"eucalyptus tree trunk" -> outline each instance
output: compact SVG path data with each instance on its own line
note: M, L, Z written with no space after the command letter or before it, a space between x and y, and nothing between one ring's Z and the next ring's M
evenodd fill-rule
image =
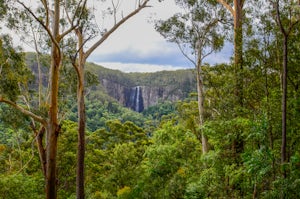
M196 66L196 70L197 74L196 73L197 85L198 104L199 118L199 125L201 134L202 152L204 154L208 152L208 141L206 137L203 133L204 117L204 90L203 85L202 58L202 47L200 46L198 46L198 54ZM200 45L199 43L198 45Z
M295 17L296 20L292 20L288 21L287 27L283 27L287 24L283 24L284 22L281 17L281 14L279 6L279 0L274 1L276 2L271 1L271 3L273 3L274 8L276 12L276 21L282 35L283 39L282 48L283 46L282 69L282 105L281 109L282 113L282 135L281 154L281 164L283 165L288 161L286 149L287 145L286 119L287 111L287 82L288 66L287 68L288 62L288 41L290 34L294 28L296 24L300 23L299 15L296 19ZM284 169L283 174L283 178L286 178L286 172ZM293 19L293 16L288 16L290 17ZM292 14L292 12L289 13Z
M216 0L220 3L230 12L233 18L234 24L234 62L235 84L235 92L234 90L235 98L235 103L239 108L236 110L237 112L235 116L240 116L241 114L241 108L244 107L243 98L244 98L243 89L243 33L243 8L245 0L233 0L233 6L229 5L228 1L222 0ZM236 155L235 156L236 160L238 158L237 154L240 154L243 150L244 146L243 145L243 141L241 137L242 132L239 132L236 138L233 143L233 149Z
M79 54L78 63L75 67L77 72L78 81L77 86L77 95L78 117L78 142L77 155L76 188L76 195L77 199L83 199L85 198L84 187L84 170L85 148L85 131L86 121L85 110L84 89L84 71L85 61L84 54L82 46L83 46L83 37L82 32L80 28L76 29L76 33L78 40L78 46L80 46Z
M286 153L286 118L287 108L286 110L287 104L287 76L288 68L287 70L288 56L288 39L291 28L287 30L284 28L281 19L279 8L279 1L276 1L275 6L277 22L283 37L282 50L283 50L282 65L282 105L281 109L282 117L282 131L281 158L281 164L285 164L287 160ZM283 175L283 177L286 178L286 173L284 170Z
M233 6L229 5L228 1L222 0L216 0L225 7L231 14L233 18L234 24L234 28L233 26L234 32L234 66L236 82L235 94L237 103L242 107L243 107L243 26L242 28L243 22L243 8L245 0L233 0Z
M244 0L234 0L234 12L233 16L234 20L234 65L235 69L236 85L236 89L235 93L237 101L240 107L244 107L243 100L244 96L243 95L243 26L243 8Z
M286 138L286 123L287 105L287 76L288 68L287 70L288 54L288 46L287 48L288 42L288 37L285 33L284 35L283 44L283 54L282 73L282 136L281 155L281 162L282 164L286 163L287 159L286 154L286 147L287 143ZM286 173L284 171L284 178L286 177Z
M115 22L114 26L110 29L84 53L84 45L86 41L84 38L85 35L82 31L82 27L78 27L75 31L77 37L78 45L77 43L78 49L78 60L76 55L72 61L73 66L76 71L78 79L77 90L77 95L78 117L78 139L77 154L76 187L76 195L77 199L85 199L84 182L85 177L84 172L85 148L85 139L86 117L85 111L84 88L84 81L85 64L87 59L91 54L95 50L114 32L129 19L139 13L144 8L148 7L147 2L148 4L149 0L144 0L137 8L126 16L122 18L119 22Z
M58 135L60 130L58 122L58 101L59 79L59 71L61 63L61 55L60 50L58 45L59 41L59 33L60 11L60 1L56 0L54 3L54 12L52 28L52 34L56 41L52 41L51 59L50 74L50 102L49 117L47 129L46 157L46 193L47 199L57 199L57 185L56 172L57 150L57 141Z
M203 134L203 130L202 130L204 122L204 94L202 74L202 70L201 65L198 65L197 68L197 87L198 103L199 119L199 123L201 135L202 151L203 155L204 154L208 152L208 141L207 137Z

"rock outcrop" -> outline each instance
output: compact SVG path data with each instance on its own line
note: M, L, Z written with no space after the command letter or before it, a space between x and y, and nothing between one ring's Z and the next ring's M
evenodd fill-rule
M156 104L167 100L170 101L177 101L186 98L190 93L195 91L196 87L194 78L193 74L191 70L184 71L180 71L180 74L176 74L176 71L164 72L165 75L154 75L149 78L149 74L145 75L145 79L143 81L130 78L133 81L123 81L126 82L137 82L138 84L129 85L115 80L119 78L113 78L113 76L109 76L109 78L101 78L99 79L102 85L105 89L108 95L109 95L115 99L121 104L126 107L130 108L135 111L140 112L147 108ZM180 75L176 82L176 77L171 77L175 75L175 76ZM151 80L151 77L156 77L156 78ZM152 81L156 82L151 85ZM169 79L173 79L171 83ZM162 79L158 80L160 76Z
M138 112L141 112L151 106L155 105L160 102L167 101L175 101L182 100L188 97L190 93L196 91L196 85L195 76L192 70L164 71L153 73L124 73L120 71L108 69L93 63L87 63L86 67L88 72L98 78L100 85L93 87L92 92L98 92L105 93L116 100L122 105ZM27 63L34 75L36 77L32 83L32 87L37 88L38 86L38 69L35 60L35 53L27 53L26 56ZM76 77L72 67L65 67L64 72L61 76L68 82L76 82L77 78ZM42 82L44 87L48 87L48 67L42 64ZM76 92L76 83L75 83L68 87L70 92ZM62 83L65 80L61 80Z

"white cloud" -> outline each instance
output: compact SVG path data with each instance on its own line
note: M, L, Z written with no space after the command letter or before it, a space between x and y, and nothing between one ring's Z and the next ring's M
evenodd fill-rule
M131 18L114 32L102 45L97 48L89 58L88 61L93 62L99 62L104 63L103 65L108 67L122 70L127 72L131 71L140 72L146 72L162 70L172 70L182 68L192 67L175 44L168 43L159 33L155 31L153 21L160 19L166 19L180 11L180 7L176 6L174 0L165 0L160 3L156 0L151 0L150 3L151 7L143 9L136 15ZM226 53L221 52L220 54L210 56L203 62L207 62L211 64L223 62L228 62L229 58L232 54L232 52ZM124 16L128 11L133 9L136 1L134 0L123 0L122 7L120 11L124 10ZM100 27L103 21L103 26L108 26L112 22L108 20L104 22L100 15L95 19ZM25 50L30 51L34 50L22 42L18 42L18 36L14 34L14 40L19 44L23 44ZM90 1L93 6L102 6L103 4L98 2L97 0Z
M181 10L175 4L173 0L164 0L161 4L156 1L152 1L153 7L144 9L139 13L124 24L115 32L93 53L89 59L92 62L99 62L138 63L142 63L149 66L147 67L141 67L148 71L150 66L155 68L156 65L164 66L168 65L177 66L189 65L189 63L175 44L167 42L154 28L153 20L166 19ZM231 49L228 54L228 48L226 47L225 51L221 51L220 53L209 56L203 61L211 64L228 62L231 55ZM152 23L148 22L152 20ZM130 64L131 68L132 64Z
M165 0L159 4L156 0L152 0L149 4L153 7L145 8L136 15L131 18L127 21L121 26L102 44L95 51L92 56L102 56L104 55L123 52L128 50L136 52L136 55L140 57L144 57L148 55L170 53L175 48L170 48L170 46L166 40L154 29L154 21L160 19L166 19L174 14L180 10L175 4L173 0ZM175 49L175 51L179 51L179 49ZM127 6L131 5L129 2Z
M115 70L119 70L123 72L129 73L130 72L154 72L167 70L168 71L172 71L182 69L187 69L187 67L180 66L164 65L145 64L131 63L112 62L97 62L96 64L100 65L106 68L114 69Z

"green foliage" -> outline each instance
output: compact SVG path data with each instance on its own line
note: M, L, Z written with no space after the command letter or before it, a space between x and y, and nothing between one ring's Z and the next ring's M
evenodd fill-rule
M126 122L122 123L117 120L113 120L106 123L106 129L100 129L92 133L88 137L87 162L89 162L87 167L88 179L87 177L88 191L95 196L97 195L101 198L115 198L118 194L124 198L128 191L128 188L133 187L140 173L139 165L143 156L145 148L148 144L148 139L145 132L131 122ZM124 191L124 187L128 187Z
M0 0L0 20L2 20L7 12L7 5L5 1L6 0Z
M162 117L175 112L175 105L174 103L169 101L164 101L166 102L159 103L153 106L147 108L147 109L142 112L144 116L149 117L149 116L153 117L150 119L161 121Z
M77 158L76 154L77 142L77 136L78 130L77 123L68 120L64 120L61 125L60 141L58 145L58 160L57 158L58 163L57 170L59 182L58 183L58 195L62 198L72 198L72 197L76 191L75 187L76 181L76 164Z
M138 180L138 185L132 193L132 198L183 198L186 181L191 170L199 163L200 157L200 149L195 136L191 132L187 131L181 126L168 122L153 134L153 138L151 140L152 144L146 150L144 159L141 166L143 170L143 176Z
M31 76L28 69L24 63L23 54L19 52L12 46L11 38L7 35L0 37L0 59L1 63L0 68L0 95L12 101L16 101L21 89L27 89L27 83Z
M206 65L202 66L204 79L205 97L205 122L203 126L198 126L199 117L195 89L195 75L192 70L183 70L170 72L146 73L124 73L103 68L94 64L87 64L86 86L90 86L87 91L86 102L87 123L86 180L86 198L120 198L136 199L151 198L177 199L220 198L299 198L300 182L300 114L299 27L296 25L289 41L287 119L287 151L288 161L281 165L281 73L280 69L282 53L280 32L269 14L271 7L255 7L250 3L246 14L254 17L247 22L252 26L244 40L243 69L241 73L243 78L243 108L238 105L235 99L234 67L230 64L221 64L213 66ZM44 180L41 174L40 164L29 120L1 103L0 110L0 198L42 198L44 194ZM61 70L62 80L60 95L62 114L67 120L61 120L61 131L59 135L58 157L58 194L60 198L75 198L77 128L77 109L74 97L76 77L71 75L72 68L66 65ZM104 79L117 82L127 87L139 85L162 87L172 85L173 92L180 89L188 98L176 104L169 102L161 102L139 114L122 107L106 93L103 86L96 81ZM37 94L33 91L38 83L34 78L29 90L27 84L31 76L23 61L23 54L13 48L9 37L3 37L1 41L0 56L1 65L0 76L0 95L15 101L23 91L31 104L37 105ZM186 33L183 29L192 24L186 22L187 17L193 14L193 20L201 25L205 24L210 16L207 7L212 8L217 5L211 1L177 0L179 6L194 11L185 15L176 15L160 27L171 35L164 35L173 41L179 38L184 42L190 42L190 53L195 47L192 29ZM298 13L298 8L289 5L282 1L279 8L289 8L293 13L283 13L283 23L294 19L287 16ZM209 138L209 152L202 155L200 130ZM43 75L48 73L49 57L41 54ZM27 53L27 64L32 65L35 61L35 54ZM218 48L222 42L213 33L209 39L217 41L212 45ZM74 51L71 41L64 41L64 45L70 45L68 51ZM44 75L43 84L45 90L48 81ZM32 111L47 114L33 106ZM36 75L36 66L29 68ZM42 16L43 9L37 14ZM67 1L73 6L74 1ZM199 8L201 2L204 6Z
M43 180L42 176L23 175L21 174L5 175L1 174L0 177L0 195L1 199L14 199L33 198L40 199L44 198L44 191Z
M98 129L103 128L106 124L107 121L112 120L120 120L124 122L129 121L130 121L139 126L142 127L146 119L146 118L142 117L142 114L133 111L123 107L115 101L110 98L109 97L107 101L106 98L108 97L100 94L100 96L90 96L86 103L87 126L87 128L91 131L95 131ZM69 117L74 121L78 120L77 119L76 111L76 107L74 107Z
M179 1L175 1L179 6L183 8L184 13L178 13L174 15L168 19L164 21L159 21L156 25L156 30L164 37L169 41L178 44L183 54L197 67L202 67L199 66L205 57L213 52L220 50L223 46L224 42L224 36L221 32L221 24L219 24L223 17L223 11L221 6L210 1L205 1L181 0Z

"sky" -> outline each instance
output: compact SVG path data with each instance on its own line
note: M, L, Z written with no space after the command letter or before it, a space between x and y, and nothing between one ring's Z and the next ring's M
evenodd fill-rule
M101 65L107 68L116 69L126 72L152 72L164 70L174 70L186 68L192 68L194 67L181 53L177 45L166 41L154 28L154 21L160 19L166 19L174 14L174 13L179 12L179 8L175 5L174 0L165 0L159 4L157 0L152 0L152 2L150 1L151 8L146 8L132 18L124 24L115 32L89 57L88 61ZM227 47L219 53L210 55L203 61L210 64L229 62L230 57L232 54L232 49Z
M152 7L145 8L132 18L127 21L121 26L102 44L91 54L87 61L95 63L107 68L116 69L125 72L152 72L166 70L174 70L194 67L180 51L177 45L166 41L154 28L154 20L165 19L170 17L174 14L180 11L179 7L175 5L174 0L165 0L159 3L158 0L152 0L148 3ZM232 47L227 45L220 53L209 55L204 61L205 62L211 64L229 62L230 58L232 55ZM137 0L120 0L121 3L119 11L123 13L126 17L126 11L134 9L134 5ZM98 23L98 26L109 27L112 23L108 20L112 17L103 19L101 14L102 13L96 10L95 13L97 20L103 24ZM103 4L99 4L99 0L90 0L90 6L96 7L99 5L103 6ZM34 51L34 49L28 49L25 45L25 50L30 51ZM30 0L31 3L36 2ZM116 2L119 0L113 0ZM112 1L106 1L109 3Z

